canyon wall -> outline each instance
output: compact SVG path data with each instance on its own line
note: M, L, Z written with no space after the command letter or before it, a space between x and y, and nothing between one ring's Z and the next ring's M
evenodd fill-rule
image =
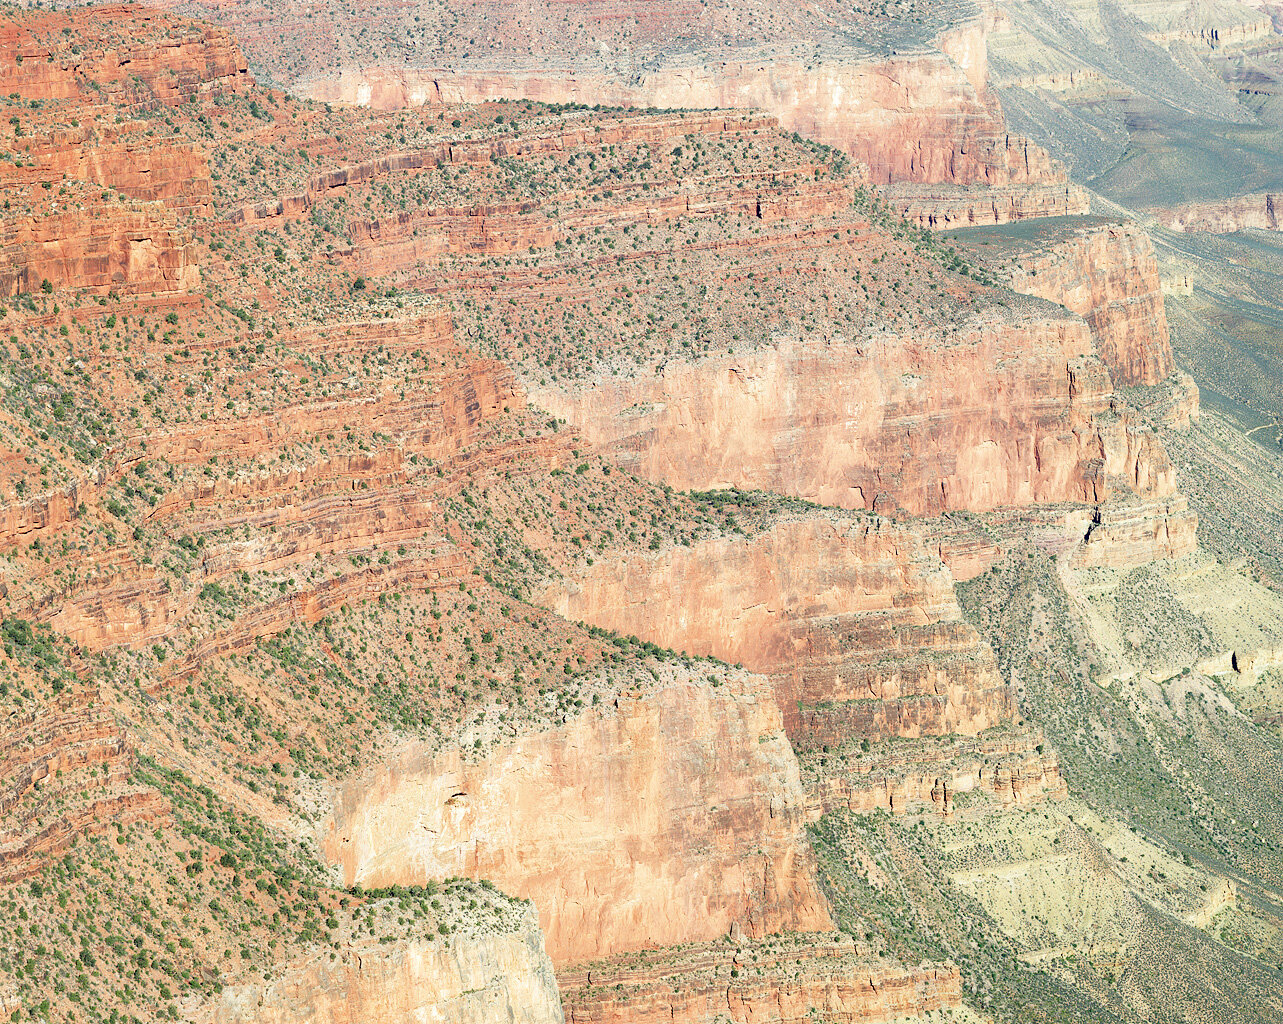
M75 287L104 292L114 289L129 292L175 292L192 290L200 284L200 272L188 231L178 226L172 212L158 203L127 205L89 201L79 209L42 211L21 216L7 216L0 223L0 294L8 296L40 290L47 279L54 288Z
M1166 498L1149 501L1122 501L1097 507L1092 514L1081 543L1073 553L1073 564L1083 566L1108 566L1117 568L1137 566L1161 559L1175 559L1191 553L1197 548L1197 515L1191 511L1184 495L1176 494Z
M922 227L938 230L1004 224L1028 219L1084 215L1090 211L1090 196L1085 188L1051 174L1047 183L997 185L984 188L946 184L895 184L881 189L884 198L901 217Z
M1097 354L1109 366L1114 382L1127 385L1155 385L1172 373L1173 364L1168 327L1163 307L1162 288L1152 243L1148 235L1135 224L1107 225L1078 228L1052 244L1020 251L1008 275L1013 289L1056 302L1083 316L1095 337Z
M557 65L554 58L538 70L505 70L500 57L493 68L456 66L448 70L372 65L309 76L296 85L302 93L318 100L366 105L384 109L427 104L476 103L499 99L530 99L553 103L670 108L746 108L767 111L790 130L841 149L868 167L874 182L944 182L969 186L1060 185L1061 191L1044 193L1038 209L1058 214L1077 212L1081 196L1066 188L1066 173L1042 149L1007 132L999 105L987 88L987 47L981 18L964 19L941 32L933 43L882 57L826 52L807 62L781 55L746 57L734 49L702 61L698 52L686 62L665 56L640 73L626 77L609 70ZM1018 200L1009 208L1015 216L1028 214Z
M1048 799L1063 799L1068 793L1056 752L1047 748L1038 734L1020 732L991 734L981 737L945 737L928 742L887 744L872 752L839 760L837 756L810 754L803 779L814 814L823 814L840 808L863 815L881 810L900 815L913 808L929 807L946 816L954 813L959 795L983 795L1005 806L1024 806Z
M782 522L753 537L726 537L656 552L638 552L598 558L550 588L544 599L560 614L695 654L708 654L770 676L794 747L815 747L856 735L872 738L981 732L1009 716L1012 707L990 650L962 620L949 573L910 529L883 522L817 518Z
M0 184L31 188L44 182L64 178L115 188L129 198L145 202L159 201L175 209L205 215L212 211L212 183L206 155L193 145L166 140L159 142L147 135L147 121L131 121L119 126L110 124L71 128L63 126L52 127L38 135L28 125L24 142L27 164L0 164Z
M349 884L377 886L462 876L493 879L503 890L534 900L552 960L560 964L646 947L718 938L734 928L749 936L784 930L824 930L832 927L814 876L797 767L767 682L738 672L711 683L695 670L678 669L644 699L624 695L546 732L517 737L472 760L456 748L436 754L414 751L342 787L322 838L325 852Z
M194 608L202 585L244 570L279 571L322 556L337 557L378 545L395 547L439 530L434 492L441 480L410 460L424 457L451 465L459 458L461 471L520 455L541 458L539 442L519 440L462 454L506 410L525 406L510 369L495 360L478 360L408 389L341 396L277 408L273 413L240 415L224 410L214 418L174 427L147 438L147 455L177 466L200 465L212 458L247 459L318 434L354 429L377 431L396 443L382 454L331 457L305 464L280 462L236 479L200 476L163 494L145 515L149 525L161 528L186 515L188 530L199 535L229 525L261 531L253 543L227 541L206 548L192 577L182 582L132 561L122 564L108 551L106 566L85 560L75 585L62 582L27 613L93 649L146 645L174 634ZM206 658L236 650L296 620L314 621L330 608L402 581L428 588L443 586L466 573L465 556L455 553L402 560L393 567L371 566L305 587L239 616L234 624L200 641L187 660L170 663L179 674ZM82 480L0 509L0 541L16 542L46 536L89 513L143 455L136 449L128 459L115 455ZM393 332L385 325L364 335L448 351L454 342L447 322L431 315Z
M191 1016L203 1024L296 1024L300 1021L322 1021L326 1024L417 1024L426 1020L441 1024L562 1024L564 1018L555 977L532 910L518 931L462 933L449 940L403 940L389 944L366 943L346 946L336 957L324 951L284 965L279 977L269 983L232 987Z
M558 972L568 1024L666 1024L675 1020L693 1024L802 1024L815 1018L845 1024L880 1024L962 1009L961 978L956 966L939 964L906 966L873 959L846 935L782 937L779 942L687 947L641 963L607 962Z
M0 882L10 882L39 874L50 856L59 854L84 837L136 822L153 822L169 813L164 799L152 789L130 782L135 749L124 727L108 712L101 709L101 697L97 690L66 694L38 712L10 716L0 737Z
M824 504L881 511L898 506L914 514L1058 501L1101 502L1117 489L1155 496L1172 493L1176 477L1158 441L1114 399L1107 371L1092 355L1091 337L1084 322L1038 311L1025 314L1009 309L1001 316L975 316L957 327L932 329L909 338L886 331L859 341L784 338L742 354L667 362L655 376L604 376L577 390L531 382L529 400L576 426L591 443L610 452L627 469L681 488L702 489L736 486L791 494Z
M571 123L561 129L494 138L460 139L338 167L310 177L303 190L271 201L244 205L230 212L227 220L242 227L276 222L282 218L303 216L318 202L351 188L392 175L412 173L443 165L485 165L498 158L520 159L573 151L579 148L617 145L648 146L688 135L748 134L779 127L775 118L750 113L694 111L617 120L590 128ZM525 245L508 245L498 235L472 229L472 244L451 246L448 237L467 235L470 229L467 224L455 224L454 218L510 217L509 227L521 222L517 215L528 215L542 208L543 202L531 199L518 202L478 204L454 208L425 207L387 221L353 220L350 226L358 250L380 239L383 234L409 233L422 217L424 227L447 237L437 241L434 254L454 251L487 250L484 243L494 245L496 252L511 252ZM581 228L608 222L604 212L608 207L589 206L584 214L577 207L557 212ZM783 175L786 181L800 180L817 169L813 165L742 176L775 186ZM646 197L647 201L638 205L634 220L645 220L645 211L657 197ZM544 232L563 234L559 220L544 224ZM538 230L526 229L533 239L542 237ZM539 244L552 245L553 234Z
M1219 234L1226 234L1250 229L1265 230L1279 230L1280 226L1278 212L1280 196L1275 193L1255 193L1206 202L1194 202L1171 208L1153 210L1154 214L1164 226L1179 232L1202 231Z
M243 91L252 84L246 61L226 29L172 19L137 5L110 4L96 8L93 19L78 18L71 12L27 11L0 24L0 91L29 99L107 102L115 106L148 105L174 106L196 97Z

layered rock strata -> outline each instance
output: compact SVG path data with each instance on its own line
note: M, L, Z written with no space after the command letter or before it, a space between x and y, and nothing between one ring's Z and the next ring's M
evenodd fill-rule
M226 29L175 20L135 5L115 4L97 8L91 21L67 12L30 12L6 19L0 30L0 90L30 99L104 101L119 106L163 104L171 107L192 98L246 90L251 82L246 61Z
M1099 506L1092 515L1081 544L1074 550L1074 565L1085 566L1132 567L1163 559L1174 559L1193 552L1197 546L1197 515L1190 510L1187 499L1183 495L1177 494L1165 499L1150 501L1122 501Z
M369 941L343 949L337 957L321 952L284 966L280 976L269 983L231 988L192 1015L203 1024L294 1024L302 1020L341 1024L362 1024L375 1020L387 1024L415 1024L428 1020L442 1024L562 1024L564 1018L556 980L532 911L517 931L462 933L452 941L408 939L385 945Z
M1092 330L1098 354L1109 367L1116 384L1156 386L1174 369L1159 273L1150 237L1135 224L1107 225L1075 229L1060 241L1034 250L1022 249L1015 257L1008 275L1013 289L1056 302L1083 316Z
M561 614L691 653L712 655L770 676L792 742L801 749L837 742L852 734L870 737L979 733L1007 717L1012 709L990 650L961 618L948 569L929 555L915 533L883 521L852 521L819 518L781 522L754 537L708 540L695 546L601 558L573 573L544 598Z
M1274 193L1256 193L1219 200L1189 203L1173 208L1152 211L1165 226L1177 232L1203 231L1218 234L1226 234L1250 229L1279 231L1280 223L1278 212L1280 196Z
M534 900L552 960L562 964L645 947L714 939L735 929L749 937L784 930L823 930L831 927L803 830L806 811L793 756L769 687L761 678L735 672L713 682L679 669L643 699L622 694L612 705L594 708L548 732L517 737L472 760L455 750L434 754L409 750L398 760L347 783L338 794L322 845L349 885L411 884L458 875L492 879L505 890Z
M152 821L166 814L168 807L157 792L129 782L135 752L127 734L111 714L95 706L99 694L86 692L64 695L55 706L8 722L0 740L0 882L10 882L40 873L50 856L60 853L83 836L101 833L115 826Z
M443 166L483 166L496 159L529 159L548 154L563 154L580 148L618 145L650 146L681 137L756 132L777 127L777 120L759 114L694 111L682 114L619 119L591 127L576 125L558 130L504 137L453 141L342 166L308 178L305 190L265 202L238 206L227 219L235 225L250 227L278 224L282 218L303 216L328 196L393 175L403 175ZM420 209L390 222L354 220L351 225L357 245L378 239L383 233L408 232L417 224L438 234L451 234L433 226L443 224L454 226L456 235L465 229L452 218L534 213L542 204L537 202L490 204L454 209ZM496 234L481 234L463 249L488 251L485 242L506 247L494 250L511 252L534 243L545 247L553 244L553 235L541 241L538 231L522 244L505 245ZM599 209L590 205L588 210L598 209L596 216L571 209L565 212L578 227L591 227L608 221ZM800 179L815 172L815 167L788 168L786 177ZM764 185L778 184L779 172L773 171L755 176ZM553 222L544 226L559 237L569 233ZM434 254L454 251L446 244ZM643 212L653 204L642 203L639 210Z
M706 489L732 486L781 492L840 507L881 510L898 506L913 514L1059 501L1099 503L1117 491L1164 497L1174 491L1175 474L1158 440L1113 396L1107 369L1094 357L1087 325L1039 310L1000 318L976 316L963 325L908 337L884 331L859 341L786 338L741 354L666 363L655 376L600 377L590 392L533 385L529 399L578 427L587 439L633 471L681 488Z
M893 184L880 190L894 210L906 220L934 230L949 230L968 227L1004 224L1032 219L1082 215L1089 212L1090 198L1086 188L1051 175L1047 183L1004 185L982 188L944 184Z
M27 162L0 165L0 185L35 187L48 180L72 179L112 188L139 202L161 202L177 210L206 215L212 212L212 185L207 158L194 145L167 140L159 142L147 134L147 121L134 121L119 125L110 123L74 128L59 125L37 135L28 127L23 141ZM104 114L114 108L104 107Z
M113 289L125 292L184 292L199 286L200 270L187 230L178 226L173 213L160 204L128 205L90 201L78 209L60 211L51 209L24 216L6 216L0 224L0 294L38 293L47 281L53 288L76 287L104 293Z
M516 99L660 108L757 108L776 116L786 128L837 147L869 167L875 181L945 182L979 187L1067 183L1063 171L1041 149L1007 132L998 103L987 89L988 61L983 20L966 17L939 33L933 42L886 54L829 52L805 62L777 54L744 58L733 49L705 62L698 50L684 59L661 57L641 75L621 76L605 68L598 70L561 65L548 53L541 69L508 71L499 64L483 69L464 61L447 70L371 65L308 77L298 87L313 98L382 108ZM1054 204L1055 213L1073 212L1062 204ZM673 40L655 40L661 49Z
M878 1024L962 1008L960 974L953 965L930 964L908 967L873 959L846 935L826 934L746 944L699 946L663 953L642 963L621 958L561 971L558 975L568 1024L655 1024L676 1020L700 1024L729 1021L739 1024L801 1024L819 1013L822 1019L853 1024Z
M839 808L866 814L879 809L898 814L927 806L945 815L953 814L960 795L983 795L1005 806L1021 806L1067 796L1067 786L1061 774L1058 755L1046 747L1039 735L995 733L975 738L946 738L888 743L871 752L860 751L851 743L829 752L808 754L803 770L804 782L814 813L824 814Z

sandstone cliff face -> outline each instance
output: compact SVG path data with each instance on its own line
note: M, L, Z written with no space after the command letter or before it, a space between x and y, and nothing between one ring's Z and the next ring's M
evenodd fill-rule
M1084 215L1090 210L1090 198L1086 188L1065 180L1061 175L1049 173L1047 183L1007 184L984 188L943 184L894 184L883 188L883 195L900 216L923 227L939 230L1002 224L1038 218Z
M941 53L881 61L828 61L814 67L788 61L665 68L643 76L637 84L599 75L449 71L427 72L372 68L311 88L316 98L388 108L425 103L474 103L506 98L667 108L757 108L776 116L786 128L842 148L869 167L875 181L949 181L961 184L1001 184L1037 180L1054 172L1045 152L1007 135L995 110L984 102L965 73ZM861 98L859 103L841 102L852 95Z
M782 339L740 355L667 362L655 376L601 377L589 391L531 384L530 400L572 423L594 444L613 453L626 468L681 488L745 487L773 490L840 507L881 510L898 505L915 514L1054 501L1100 502L1119 486L1157 497L1173 492L1175 475L1157 440L1114 400L1106 368L1091 355L1091 338L1083 322L1036 314L1024 318L976 319L961 327L908 338L884 332L859 342Z
M210 1005L195 1009L190 1016L204 1024L296 1024L300 1021L323 1021L327 1024L416 1024L427 1020L443 1024L562 1024L564 1019L557 984L532 910L522 929L515 932L461 934L450 940L405 940L390 944L365 943L345 948L335 957L324 951L285 965L281 976L270 983L228 989Z
M928 553L912 531L880 521L854 523L818 518L784 522L752 538L721 538L691 547L599 558L550 590L545 598L559 613L676 649L714 656L769 675L795 748L816 747L855 735L872 737L981 732L1009 716L1011 708L990 650L961 618L948 570Z
M984 186L1066 183L1064 172L1039 148L1007 132L998 103L987 90L987 51L983 24L978 17L948 27L931 45L884 57L828 54L806 63L789 57L715 53L686 59L661 57L647 70L627 77L608 70L572 69L551 59L541 70L504 70L501 56L492 55L493 68L457 65L445 70L369 65L311 77L299 83L300 91L317 99L387 108L442 103L477 103L500 98L659 108L754 108L776 115L784 127L841 149L869 167L874 182L912 181ZM1056 213L1075 212L1058 198L1049 207ZM521 64L530 66L523 49ZM1065 199L1080 204L1072 193Z
M1215 201L1186 204L1170 209L1152 211L1166 227L1179 232L1197 231L1224 234L1250 229L1279 230L1280 224L1277 212L1280 196L1274 193L1257 193Z
M1162 289L1151 239L1141 228L1128 224L1081 228L1046 249L1022 252L1009 273L1013 289L1056 302L1083 316L1095 336L1097 353L1108 366L1116 383L1130 385L1155 385L1168 376L1173 367L1168 326L1163 308Z
M1015 548L1031 543L1071 565L1126 568L1182 557L1196 550L1198 518L1183 494L1175 493L1164 497L1144 498L1124 495L1091 508L1003 509L966 522L945 516L922 525L931 551L938 554L957 582L972 579L981 574Z
M176 292L189 290L199 285L199 270L188 233L177 225L173 213L159 204L125 205L97 202L91 199L76 210L50 210L28 216L9 216L0 225L0 295L39 291L46 279L56 288L77 287L102 292L113 290L128 292Z
M946 816L954 812L956 799L963 794L982 794L1005 806L1022 806L1067 796L1067 785L1061 774L1058 755L1044 746L1041 735L1025 733L998 734L975 738L949 738L911 744L891 744L873 753L840 762L827 755L809 754L804 770L804 782L813 811L822 814L841 808L865 815L879 809L899 815L913 808L929 807Z
M146 135L147 122L131 122L123 126L56 128L25 143L25 151L31 163L27 166L7 165L0 169L0 183L31 187L51 179L69 178L113 188L133 199L146 202L159 201L177 210L206 214L211 211L212 185L206 156L192 145L156 141Z
M1163 559L1174 559L1193 552L1197 546L1197 515L1191 511L1185 496L1177 494L1161 500L1133 502L1125 501L1100 506L1095 510L1085 531L1083 542L1074 551L1074 564L1084 566L1132 567Z
M460 875L493 879L504 890L534 900L552 960L560 964L644 947L717 938L735 927L747 935L831 928L812 870L812 856L802 830L805 818L797 767L768 685L759 678L736 673L717 686L680 670L643 700L621 695L616 706L593 709L549 732L515 738L476 761L464 761L457 750L432 755L412 753L342 787L323 837L323 848L349 884L378 885L414 883Z
M0 883L37 875L46 865L48 856L59 854L82 837L137 822L148 822L164 815L169 808L157 792L128 781L135 751L127 733L112 715L95 706L100 694L90 692L64 695L53 707L9 720L0 736Z
M962 1008L961 979L956 966L931 964L907 967L867 958L846 935L827 935L764 943L730 946L694 946L644 964L610 961L559 972L567 1021L573 1024L656 1024L673 1021L707 1024L728 1021L738 1024L799 1024L816 1018L847 1024L877 1024Z
M174 106L194 97L245 90L251 83L247 63L226 29L170 19L141 7L119 3L96 8L92 22L65 12L27 12L0 25L0 88L5 93L16 93L27 99L105 101L122 106L137 104Z

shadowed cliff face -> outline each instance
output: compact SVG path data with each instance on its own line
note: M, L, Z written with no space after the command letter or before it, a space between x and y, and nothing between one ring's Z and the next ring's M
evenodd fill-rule
M501 743L491 754L474 760L452 753L430 756L409 751L398 760L343 785L323 845L349 882L370 886L419 883L458 875L493 879L504 889L534 900L550 954L559 964L650 946L716 938L733 930L757 936L781 930L825 930L831 924L814 882L809 849L801 833L806 815L794 758L769 688L759 678L736 673L712 684L682 670L642 697L622 695L608 707L588 709L558 728Z

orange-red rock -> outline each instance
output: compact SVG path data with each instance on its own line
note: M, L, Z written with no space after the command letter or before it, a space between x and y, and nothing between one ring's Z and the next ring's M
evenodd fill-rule
M558 975L568 1024L659 1024L676 1021L704 1024L727 1021L737 1024L801 1024L821 1013L822 1019L847 1024L876 1024L961 1008L962 1002L960 973L953 965L929 964L907 967L866 957L847 935L824 935L741 945L698 946L660 954L644 964L622 958L561 971Z
M797 747L816 747L852 736L882 737L981 732L1011 715L1010 701L990 650L961 618L948 569L928 554L914 532L883 521L817 517L786 520L753 537L727 537L682 547L599 558L551 588L545 599L561 614L692 653L712 655L770 675L791 738Z
M678 487L700 489L734 486L774 490L845 508L902 508L917 514L1056 501L1100 502L1118 490L1163 497L1174 490L1175 474L1158 441L1113 395L1107 370L1094 356L1086 324L1038 310L975 317L964 324L905 337L885 330L865 340L788 338L733 355L667 362L655 375L601 376L590 388L531 385L530 400L574 424L594 445L611 452L627 468Z
M1168 328L1163 306L1162 289L1151 239L1140 227L1130 223L1082 227L1050 245L1021 249L1015 257L1009 275L1013 289L1059 303L1086 318L1096 341L1097 354L1106 362L1116 383L1128 385L1155 385L1170 374L1173 366Z
M226 29L173 19L136 5L118 4L96 8L91 19L70 12L30 11L6 18L0 26L0 91L29 99L103 101L116 105L149 104L177 105L195 96L242 91L251 84L247 63Z
M1058 754L1044 746L1037 734L1017 734L892 743L848 758L811 753L804 776L808 797L816 814L843 808L859 814L882 810L899 814L916 807L930 807L945 815L952 814L959 794L983 794L1007 806L1023 806L1049 798L1058 799L1067 796L1067 785L1060 771ZM854 753L853 744L844 749Z
M200 272L188 232L177 225L173 213L159 203L128 205L90 201L66 209L50 209L32 215L8 215L0 225L0 293L9 296L25 292L39 292L46 280L55 288L74 287L103 292L182 292L199 286Z
M751 937L782 930L827 930L832 926L813 874L813 858L803 832L805 813L796 765L768 684L762 678L734 672L711 684L696 669L673 671L642 700L621 696L614 706L591 708L552 731L514 737L473 760L456 748L438 753L407 751L403 758L349 781L339 794L323 836L323 849L348 884L371 886L418 883L459 875L492 879L506 891L534 900L553 962L566 963L646 947L718 938L734 928Z

